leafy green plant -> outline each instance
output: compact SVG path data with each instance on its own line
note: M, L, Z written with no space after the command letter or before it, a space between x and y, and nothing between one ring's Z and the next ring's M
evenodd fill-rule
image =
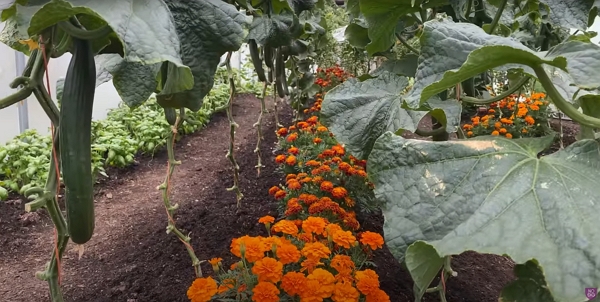
M3 146L0 146L0 186L5 190L10 190L14 192L19 192L25 186L29 187L42 185L48 172L48 166L50 158L50 151L51 141L50 137L40 135L34 130L27 130L10 141Z
M429 287L435 276L441 274L444 281L452 276L450 257L468 250L510 256L518 265L518 280L506 287L501 296L508 301L585 301L584 288L600 287L599 246L590 243L599 240L600 234L591 220L600 214L598 166L600 162L596 129L600 129L600 87L596 75L600 62L600 47L589 42L588 23L596 17L597 7L590 1L581 1L571 7L565 7L562 1L423 1L350 0L346 5L355 18L364 18L368 39L365 48L370 55L383 55L399 42L403 44L414 35L419 36L420 47L413 47L415 55L388 61L385 68L358 81L348 81L328 93L322 106L323 121L352 155L368 160L369 176L375 187L376 197L385 203L382 208L385 218L384 231L387 245L398 260L405 261L415 283L415 295L418 302L426 292L439 292L441 301L445 301L444 285ZM467 138L459 133L460 140L448 141L448 133L457 132L462 103L493 104L522 89L527 94L533 92L524 83L533 81L542 87L549 100L560 110L581 126L580 141L556 153L541 157L537 155L553 144L553 135L538 138L510 139L495 136ZM507 91L495 96L485 95L486 78L496 71L509 71ZM399 136L405 130L432 137L433 141L406 139ZM428 113L433 119L434 129L419 129L418 124ZM568 28L577 28L582 34L568 36ZM527 293L517 291L519 287L529 289Z

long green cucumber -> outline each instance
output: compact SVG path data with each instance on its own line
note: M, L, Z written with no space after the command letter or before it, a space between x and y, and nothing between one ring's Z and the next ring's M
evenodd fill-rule
M273 63L274 49L267 45L264 45L263 48L263 54L265 65L270 68L274 68Z
M162 109L164 109L165 116L168 123L172 126L174 126L176 122L177 116L176 112L174 108L166 107Z
M91 42L73 37L73 55L69 65L65 79L63 95L61 100L59 133L60 145L60 154L65 191L65 200L67 211L67 221L69 233L73 242L79 244L86 243L92 237L94 229L94 211L93 186L91 160L91 122L96 79L96 72Z
M276 54L276 58L275 71L277 93L278 93L279 97L284 98L287 94L286 95L287 86L287 82L285 78L285 68L282 51L280 47Z
M254 39L250 39L248 42L251 59L258 77L259 81L264 82L266 81L265 72L263 66L262 60L261 60L259 52L257 43Z

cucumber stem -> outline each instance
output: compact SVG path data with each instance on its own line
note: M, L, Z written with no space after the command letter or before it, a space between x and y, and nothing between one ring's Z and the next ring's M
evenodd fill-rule
M70 22L66 21L62 21L58 22L58 26L69 35L75 38L85 40L93 40L102 38L106 36L112 32L112 27L105 25L97 29L91 30L87 30L79 28Z
M229 148L226 156L230 161L233 167L234 177L233 176L234 183L232 187L227 189L229 191L235 191L236 195L238 209L241 205L240 201L244 197L239 187L239 172L240 168L236 161L234 154L235 131L238 126L235 122L233 118L233 102L236 92L235 83L230 61L231 60L232 52L228 52L225 63L227 68L230 86L230 95L227 106L227 115L230 125L230 137Z
M175 140L177 136L178 130L185 118L185 109L181 108L173 126L172 125L167 138L168 168L164 182L158 187L162 192L163 201L168 217L167 233L174 233L184 245L191 259L195 271L196 277L201 278L202 276L202 271L199 263L201 263L195 253L193 248L190 243L191 239L190 237L183 234L177 227L173 217L178 206L172 204L169 197L171 178L177 166L181 164L181 162L176 160L175 157L174 150Z
M268 84L267 82L264 82L263 85L262 95L260 100L261 104L260 115L259 113L258 121L252 126L257 127L257 142L256 147L254 151L257 155L257 165L255 166L257 169L257 175L260 176L261 168L265 166L262 163L260 146L263 138L262 125L263 114L266 113L266 108L265 101Z
M525 76L507 90L500 94L494 97L486 99L480 99L472 97L466 96L461 97L459 100L478 105L485 105L493 103L501 100L509 96L515 92L528 82L529 78L528 76Z

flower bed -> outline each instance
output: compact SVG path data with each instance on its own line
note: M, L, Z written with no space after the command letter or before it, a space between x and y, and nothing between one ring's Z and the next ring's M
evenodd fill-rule
M284 185L272 187L268 192L278 203L283 219L276 222L274 217L264 216L259 220L267 229L268 237L246 235L232 240L230 252L241 260L226 268L220 258L210 259L215 276L195 279L188 291L188 298L194 302L209 301L213 299L228 301L319 301L390 301L388 295L379 288L379 277L375 271L369 268L374 250L382 248L384 241L382 235L372 232L362 232L355 213L357 207L367 211L376 207L370 184L367 180L366 162L347 155L343 146L339 145L327 128L319 123L319 113L323 95L318 94L312 108L305 110L310 116L305 120L277 131L280 149L286 151L274 158L286 175Z

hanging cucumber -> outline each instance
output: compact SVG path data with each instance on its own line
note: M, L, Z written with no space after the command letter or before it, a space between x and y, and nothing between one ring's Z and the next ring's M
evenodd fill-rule
M273 63L274 50L269 46L267 45L266 44L263 48L263 50L265 65L270 68L274 68Z
M284 86L287 86L287 83L284 83L285 77L285 68L283 60L283 56L281 52L281 50L278 50L276 54L275 74L276 82L276 87L279 97L283 98L286 96L284 88Z
M61 149L60 153L65 191L65 200L67 211L67 221L69 233L73 242L79 244L86 243L92 236L94 229L94 211L93 188L91 160L91 122L96 79L96 72L93 52L90 40L84 40L73 37L73 55L68 68L64 84L63 96L61 101L59 135Z
M162 109L164 109L165 116L167 121L171 126L175 125L177 117L177 116L176 112L174 108L166 107Z
M266 81L265 73L263 68L263 64L259 54L258 46L255 40L251 38L248 42L251 59L258 77L259 81L264 82Z

